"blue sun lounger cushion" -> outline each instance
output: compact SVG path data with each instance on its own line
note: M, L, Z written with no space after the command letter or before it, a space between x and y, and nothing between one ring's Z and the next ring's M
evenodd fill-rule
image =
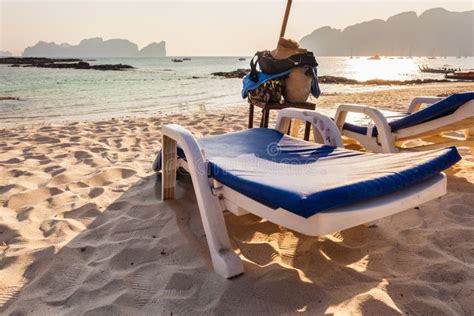
M251 129L217 136L204 137L199 141L209 162L209 176L236 191L271 208L282 208L306 218L315 214L377 197L410 187L438 174L462 159L455 148L416 153L379 154L365 153L312 143L296 139L272 129ZM183 150L178 150L179 156L185 159ZM156 169L161 167L159 162Z

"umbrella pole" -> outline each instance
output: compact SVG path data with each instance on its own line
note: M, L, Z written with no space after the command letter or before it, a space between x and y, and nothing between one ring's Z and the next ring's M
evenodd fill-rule
M284 17L280 33L280 38L284 37L288 20L289 15L292 3L292 0L288 0L287 3Z

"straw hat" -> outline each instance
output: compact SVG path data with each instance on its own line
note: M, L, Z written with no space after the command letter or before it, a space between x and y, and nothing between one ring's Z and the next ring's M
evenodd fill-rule
M307 52L307 50L305 49L300 48L298 43L295 41L290 39L280 38L278 43L277 48L271 51L271 55L276 59L284 59L296 54L302 54Z

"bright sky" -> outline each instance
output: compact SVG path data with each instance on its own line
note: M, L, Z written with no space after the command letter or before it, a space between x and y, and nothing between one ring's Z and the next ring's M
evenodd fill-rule
M0 0L0 50L7 50L17 55L21 53L25 47L34 45L39 40L50 42L77 44L81 39L100 36L105 39L118 38L125 38L137 43L140 48L154 41L166 40L168 55L218 56L231 55L250 55L259 50L273 48L277 40L286 0L222 1L161 1L157 0L133 1L91 0L87 1L59 0L44 1L32 0ZM319 27L329 25L333 27L342 28L352 24L376 18L385 19L392 15L405 11L414 11L419 14L428 8L443 7L451 11L464 11L473 9L474 1L470 0L449 1L409 0L294 0L286 35L297 40Z

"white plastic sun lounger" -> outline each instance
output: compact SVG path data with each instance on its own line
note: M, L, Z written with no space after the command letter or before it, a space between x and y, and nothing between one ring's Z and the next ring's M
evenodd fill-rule
M381 154L365 153L344 149L341 137L335 124L330 118L316 112L294 109L281 110L275 129L254 129L197 139L186 129L178 125L165 125L162 130L163 134L162 152L153 165L155 170L162 170L162 199L167 200L174 199L175 195L177 165L186 167L191 176L214 268L217 273L227 278L243 273L243 265L239 257L232 249L222 211L227 210L238 216L250 213L303 234L314 236L324 235L373 221L411 208L446 194L446 178L442 171L459 161L460 157L455 148L419 153ZM313 127L314 137L324 144L309 143L283 134L288 130L291 119L310 122Z
M404 149L409 150L426 150L451 146L468 146L474 156L474 92L466 92L452 95L446 98L430 97L416 97L410 104L407 112L396 112L382 111L370 106L353 104L344 104L339 106L336 113L335 121L342 135L357 141L368 150L375 152L393 153ZM414 147L402 147L406 141L420 139L430 143L426 145ZM457 131L464 131L464 137L454 137L444 134ZM350 112L358 113L360 117L349 121L347 116ZM421 104L429 104L430 106L420 110Z

